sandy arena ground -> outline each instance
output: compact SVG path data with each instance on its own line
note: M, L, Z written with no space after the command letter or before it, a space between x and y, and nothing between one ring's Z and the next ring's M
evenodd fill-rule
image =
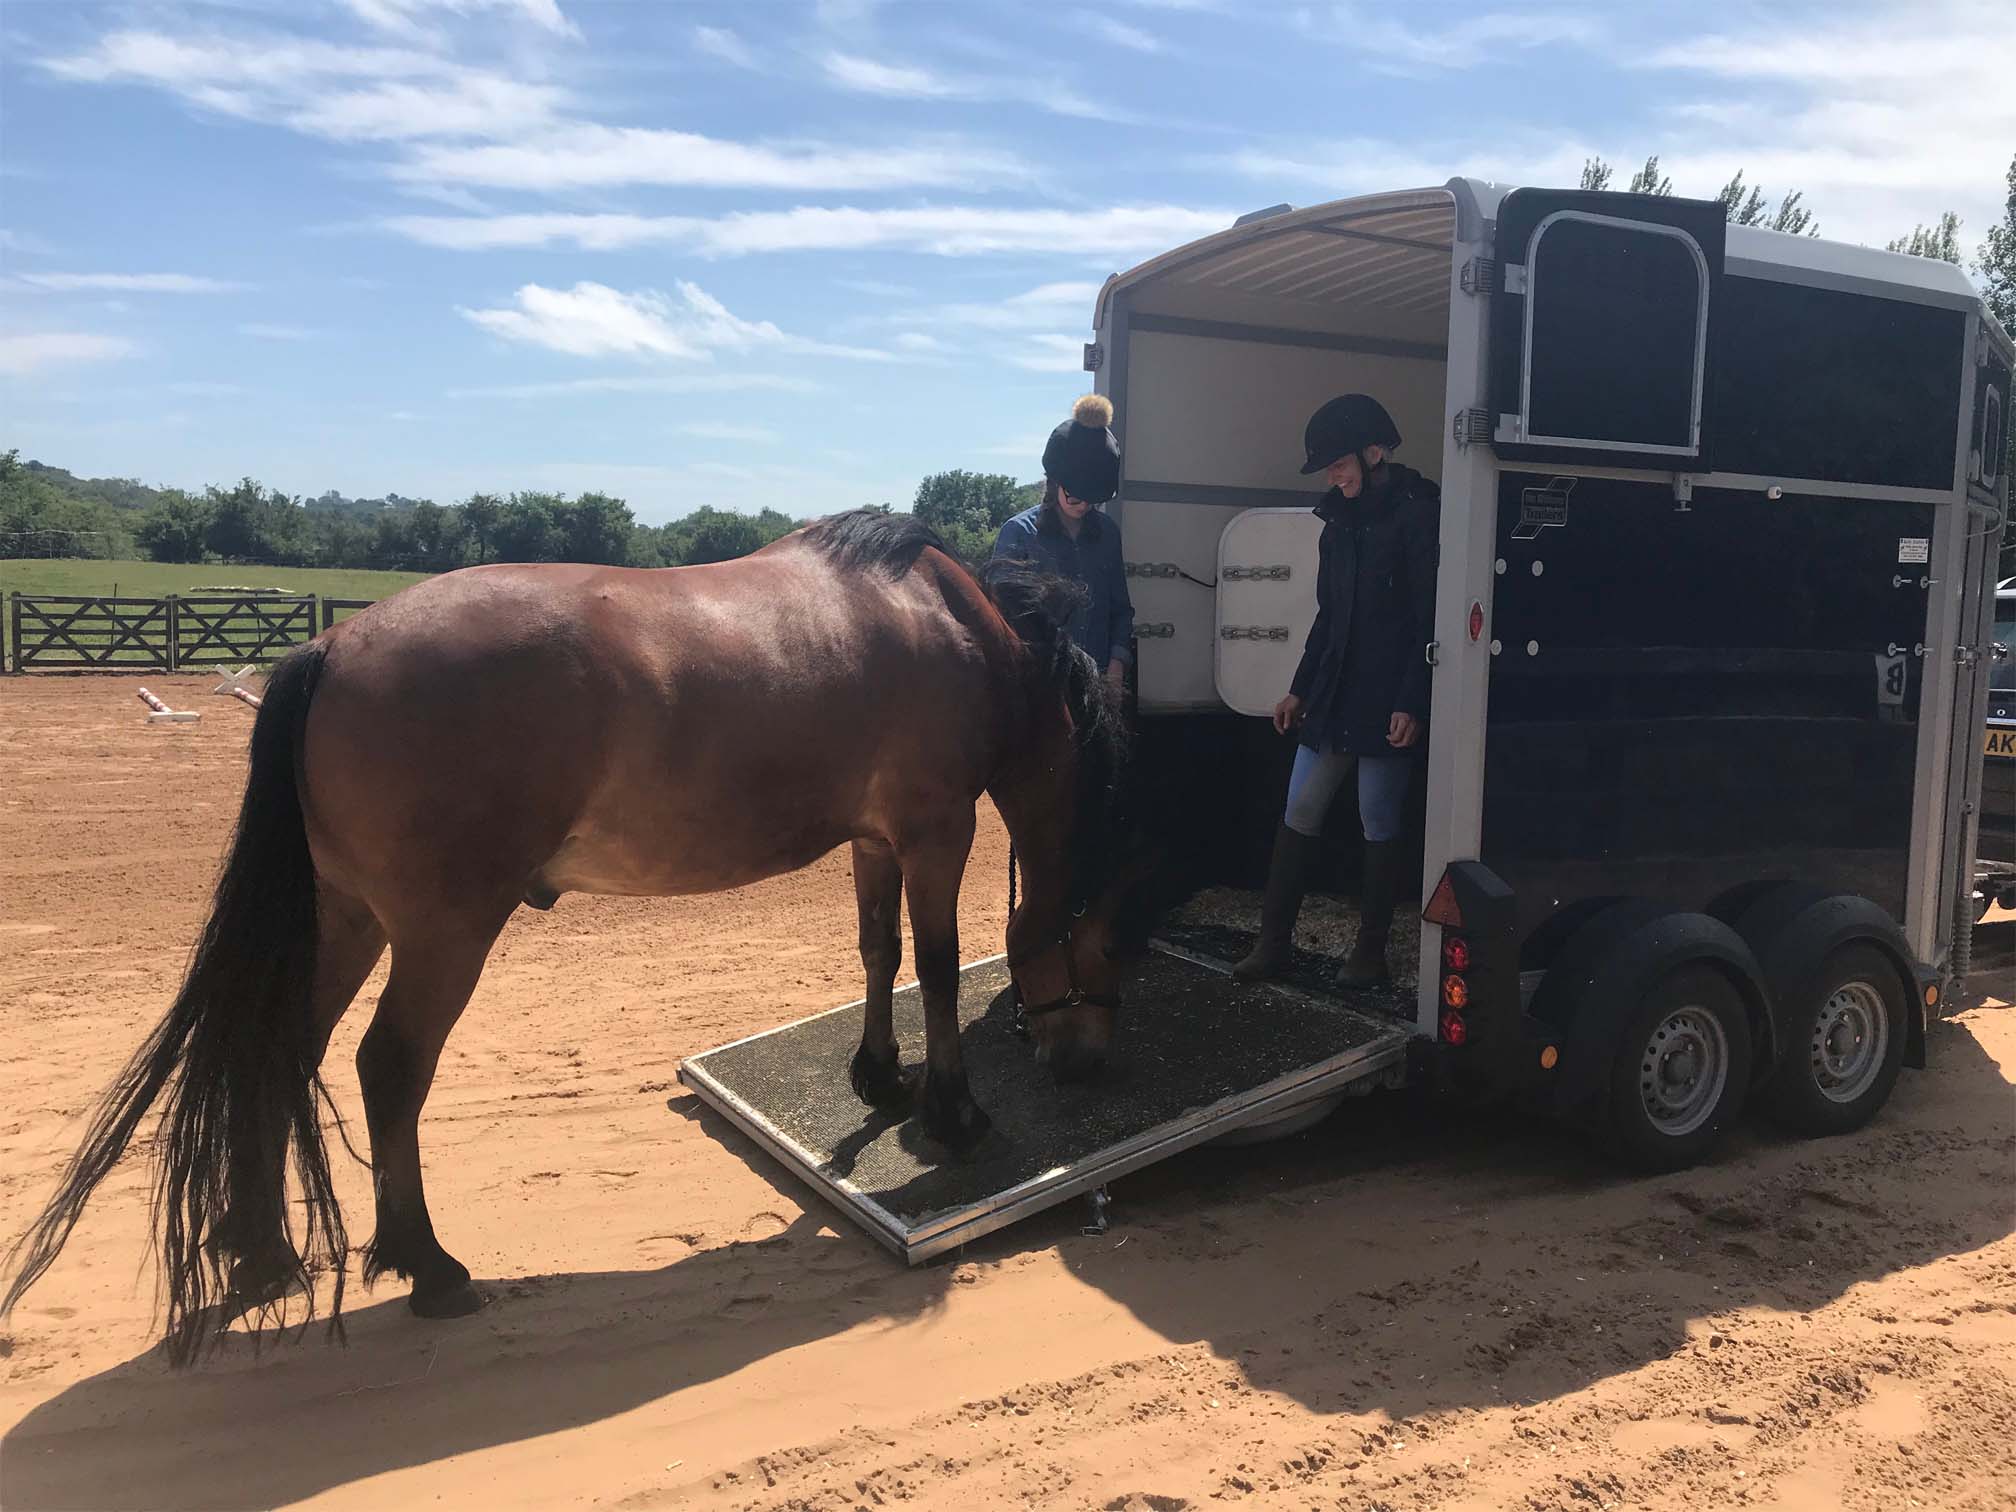
M1886 1113L1864 1134L1817 1144L1746 1130L1711 1167L1672 1178L1630 1179L1558 1132L1482 1120L1440 1127L1407 1098L1374 1099L1281 1144L1195 1152L1116 1186L1112 1232L1083 1238L1076 1207L1040 1216L946 1262L907 1272L676 1086L680 1057L856 995L853 907L844 856L746 892L678 903L567 898L551 915L520 912L447 1051L422 1130L435 1222L495 1300L455 1324L413 1320L398 1285L355 1295L347 1349L311 1337L255 1351L241 1340L192 1374L171 1373L153 1349L141 1162L128 1162L101 1193L63 1258L0 1335L0 1503L7 1507L556 1506L837 1509L894 1506L1485 1508L1980 1508L2016 1506L2016 1013L1976 1006L1934 1029L1929 1073L1907 1073ZM237 804L249 710L207 695L208 679L148 679L172 703L205 711L199 728L147 729L130 678L0 681L0 1232L25 1227L79 1136L82 1114L169 998ZM1006 841L988 811L962 912L967 957L999 949ZM367 1015L356 1008L329 1061L338 1103L361 1131L351 1056ZM355 1239L370 1228L366 1174L347 1165L340 1180Z

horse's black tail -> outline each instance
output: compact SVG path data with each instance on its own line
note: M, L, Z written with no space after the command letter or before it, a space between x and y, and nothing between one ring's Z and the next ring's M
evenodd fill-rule
M249 778L235 834L208 919L175 1003L107 1093L48 1207L8 1258L15 1275L0 1308L3 1317L55 1260L95 1190L129 1147L151 1107L163 1098L154 1211L168 1303L167 1334L171 1360L186 1364L235 1311L255 1309L284 1323L281 1299L297 1290L314 1316L312 1273L325 1268L334 1276L332 1328L340 1328L346 1238L321 1129L320 1048L312 1014L318 928L317 893L298 784L300 743L325 651L313 643L282 662L270 678L252 733ZM290 1149L305 1215L297 1238L286 1189Z

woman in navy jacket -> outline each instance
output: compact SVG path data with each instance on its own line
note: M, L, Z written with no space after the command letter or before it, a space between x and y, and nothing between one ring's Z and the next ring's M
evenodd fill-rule
M1314 511L1322 521L1317 584L1318 612L1289 692L1275 708L1274 726L1300 740L1265 892L1260 940L1234 973L1248 980L1278 974L1287 964L1306 879L1330 805L1345 781L1354 775L1365 843L1360 929L1337 983L1348 988L1373 988L1391 980L1385 954L1400 881L1400 839L1409 784L1424 742L1429 700L1428 642L1432 640L1440 493L1433 481L1388 459L1400 436L1385 408L1367 395L1335 398L1317 411L1306 428L1304 474L1325 473L1330 487Z
M1087 652L1117 691L1132 659L1133 609L1128 591L1118 523L1097 508L1118 494L1120 452L1110 428L1113 407L1102 395L1087 395L1077 401L1072 418L1055 428L1042 455L1045 483L1042 503L1009 519L1000 530L992 555L1036 562L1046 571L1081 584L1088 596L1068 626L1074 642Z

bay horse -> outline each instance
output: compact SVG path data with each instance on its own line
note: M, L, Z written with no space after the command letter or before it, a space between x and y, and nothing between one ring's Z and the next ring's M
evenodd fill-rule
M1063 630L1071 587L1002 564L977 577L912 516L861 511L827 519L732 563L655 570L569 565L480 566L425 581L323 633L274 669L252 732L247 790L208 920L175 1003L108 1092L50 1204L16 1248L5 1313L54 1260L98 1187L164 1094L155 1194L171 1360L185 1364L239 1312L271 1316L329 1271L338 1333L348 1244L323 1138L321 1062L332 1031L389 944L390 975L357 1053L374 1182L376 1234L362 1252L366 1284L389 1270L409 1280L413 1313L457 1317L482 1305L468 1272L437 1240L423 1192L418 1120L443 1048L507 919L520 904L549 908L563 892L683 896L737 887L796 869L850 843L866 986L863 1035L848 1072L856 1095L889 1116L920 1115L925 1132L956 1154L987 1134L960 1060L956 904L983 791L996 802L1021 862L1024 894L1007 927L1006 952L1040 1058L1063 1080L1095 1075L1108 1050L1118 1003L1122 875L1112 856L1114 802L1126 737L1103 678ZM928 1039L921 1087L902 1070L891 1016L907 894ZM299 1234L289 1218L288 1165L306 1212Z

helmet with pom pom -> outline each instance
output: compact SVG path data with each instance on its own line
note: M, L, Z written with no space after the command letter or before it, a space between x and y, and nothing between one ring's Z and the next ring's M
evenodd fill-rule
M1042 458L1044 474L1072 496L1094 504L1102 504L1112 499L1118 491L1120 472L1120 447L1110 428L1113 412L1111 402L1101 395L1087 394L1075 402L1072 417L1057 426L1048 439Z

